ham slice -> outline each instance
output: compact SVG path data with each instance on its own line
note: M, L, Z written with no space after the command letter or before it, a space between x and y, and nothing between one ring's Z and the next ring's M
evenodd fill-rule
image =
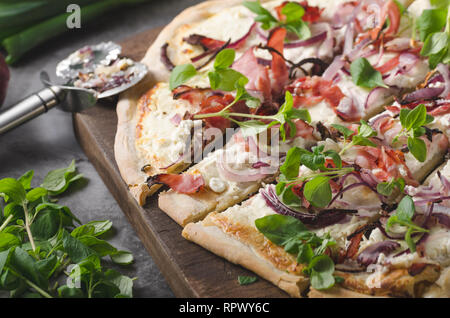
M254 53L254 47L251 47L246 53L239 58L233 65L232 68L246 76L249 80L245 88L250 91L257 91L262 93L265 100L271 101L271 85L269 75L268 68L260 64Z
M180 174L182 175L174 174L160 174L155 176L149 177L147 181L149 187L156 184L163 184L168 186L172 189L178 193L187 194L192 194L196 193L201 190L205 183L203 177L199 174Z
M276 28L270 33L268 41L268 46L277 52L271 51L272 58L271 69L273 79L272 86L272 95L278 96L282 93L284 88L289 80L289 70L287 66L283 57L284 42L287 33L286 29L282 28Z

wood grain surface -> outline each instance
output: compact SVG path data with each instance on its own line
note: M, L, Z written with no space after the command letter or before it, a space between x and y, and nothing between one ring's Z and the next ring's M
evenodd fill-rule
M239 266L235 265L184 239L181 235L182 228L157 207L157 194L152 198L145 207L139 206L130 194L126 185L120 175L114 157L113 149L117 120L116 113L114 108L116 101L112 100L104 102L86 111L74 115L74 128L79 143L120 206L127 218L166 279L176 297L194 297L253 298L258 297L269 298L288 297L288 295L270 283L262 279L253 284L245 286L240 286L237 279L239 275L245 275L254 276L254 274ZM154 29L142 33L125 40L121 43L123 55L139 61L162 29Z

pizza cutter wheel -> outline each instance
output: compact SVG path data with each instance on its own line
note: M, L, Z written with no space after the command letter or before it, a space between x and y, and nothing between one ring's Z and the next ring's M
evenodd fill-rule
M44 89L31 95L2 113L0 113L0 135L1 135L56 107L66 112L78 112L96 105L98 100L114 96L135 85L144 78L148 71L147 67L144 64L135 62L127 59L128 63L132 62L126 80L116 80L120 77L111 77L113 84L105 87L101 90L93 88L84 88L76 85L79 74L88 74L92 75L97 67L107 67L118 60L121 50L120 46L112 42L107 42L92 46L83 48L75 52L58 64L57 71L58 76L65 79L67 83L66 85L59 85L51 83L47 72L41 72L40 78L45 87ZM85 58L73 57L81 52L86 52L87 49L90 53L88 59L84 53ZM119 72L123 75L123 71Z

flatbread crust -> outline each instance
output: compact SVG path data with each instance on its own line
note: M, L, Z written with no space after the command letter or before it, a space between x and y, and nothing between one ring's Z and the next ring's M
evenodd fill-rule
M137 105L139 100L142 95L157 83L161 81L167 81L171 75L160 59L160 53L161 47L173 37L183 25L197 22L210 16L224 9L241 3L241 0L213 0L196 5L185 10L181 13L169 24L163 29L155 41L148 50L141 62L147 65L149 69L149 73L139 84L132 88L121 94L117 106L117 112L118 122L114 148L116 162L122 177L129 187L131 193L142 206L145 202L146 198L156 192L160 188L159 184L149 189L145 182L148 176L140 170L146 163L141 161L135 147L135 142L136 116L138 109ZM180 165L167 172L172 173L178 173L186 169L187 165Z
M309 285L309 279L304 276L290 274L282 271L260 256L255 253L254 249L229 235L225 234L222 230L215 226L203 226L202 223L190 223L184 229L182 233L183 237L200 245L217 255L222 257L235 264L240 265L252 271L261 277L271 282L286 292L293 297L302 297L302 293L306 290Z

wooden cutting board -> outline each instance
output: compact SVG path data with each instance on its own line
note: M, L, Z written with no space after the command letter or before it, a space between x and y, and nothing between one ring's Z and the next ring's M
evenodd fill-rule
M115 101L108 101L74 116L74 127L77 138L82 148L111 192L148 251L166 279L176 297L231 297L235 298L264 297L288 297L288 295L267 281L260 279L255 283L247 286L240 286L237 279L239 275L255 276L254 274L215 255L197 245L186 240L181 235L182 228L157 207L157 196L153 196L145 207L140 207L129 193L126 185L122 179L115 161L113 148L117 121L115 109ZM141 60L148 48L162 29L153 29L134 36L122 42L123 54L135 60Z

